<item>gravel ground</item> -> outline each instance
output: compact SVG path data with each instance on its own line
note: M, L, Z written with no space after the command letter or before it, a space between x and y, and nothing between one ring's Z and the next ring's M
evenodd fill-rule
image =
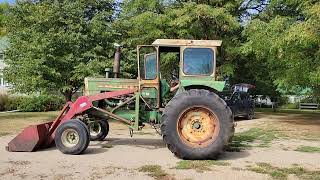
M219 161L227 162L227 166L215 165L204 171L200 171L193 169L177 169L175 168L181 160L175 157L166 147L163 143L161 138L149 126L141 133L135 134L133 138L129 137L129 132L126 126L113 122L111 124L111 129L109 134L105 141L99 142L91 142L89 148L81 155L64 155L54 147L41 151L29 153L20 152L16 153L5 151L5 146L15 135L8 135L0 137L0 179L85 179L129 179L133 180L150 179L268 179L273 178L267 174L258 173L248 169L258 163L267 163L273 166L281 168L291 167L293 165L305 168L307 170L320 172L320 152L310 153L294 151L295 148L302 145L316 147L320 147L320 136L318 136L320 131L320 117L314 116L310 119L299 116L294 116L287 114L276 114L276 115L259 113L256 119L248 121L244 120L237 121L236 132L244 132L252 128L269 127L273 126L275 121L280 124L280 127L291 133L290 136L272 141L269 147L254 147L243 150L239 152L227 152L221 155ZM162 176L151 175L147 172L142 172L138 170L145 165L158 165L166 175ZM313 133L313 140L307 140L301 135L294 133L295 131ZM288 175L287 179L299 179L296 175Z

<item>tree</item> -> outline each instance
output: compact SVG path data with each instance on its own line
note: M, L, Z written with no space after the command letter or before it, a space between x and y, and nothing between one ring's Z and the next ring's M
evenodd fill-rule
M240 22L238 21L238 17L235 12L241 1L219 1L219 3L212 1L209 2L205 1L202 2L198 1L163 1L159 0L143 1L136 1L128 0L123 2L122 6L122 10L114 24L115 29L118 29L120 34L119 40L125 46L124 51L129 51L126 49L135 49L135 46L139 44L151 44L155 39L162 38L169 38L176 39L180 38L189 39L224 39L224 45L223 52L219 57L223 56L222 59L226 60L225 67L227 67L237 55L235 49L240 43L238 34L241 32ZM162 68L167 71L162 74L167 74L178 65L173 66L170 62L175 56L170 55L172 58L165 57L163 64L168 68ZM129 57L135 57L136 51L131 51L132 55ZM222 73L227 72L228 68L223 68Z
M9 6L9 4L7 3L0 3L0 37L4 36L6 35L5 20L8 12Z
M275 85L283 90L290 91L297 88L297 86L301 88L311 88L319 97L320 83L320 52L319 48L320 42L320 38L319 34L320 28L319 24L320 18L320 3L312 0L303 2L291 0L278 0L276 1L271 1L270 5L267 10L256 19L249 23L244 32L245 36L247 37L247 41L242 48L244 54L253 56L258 61L267 65L266 67L270 73L270 77Z
M82 87L84 78L88 76L97 76L103 73L104 67L109 63L113 53L114 32L111 26L113 20L114 6L113 2L108 0L90 0L68 1L43 0L41 1L18 1L15 5L11 7L8 16L7 27L10 43L5 62L8 66L5 69L5 75L10 83L14 86L16 90L23 93L38 92L54 92L58 91L64 95L66 100L69 101L75 92Z

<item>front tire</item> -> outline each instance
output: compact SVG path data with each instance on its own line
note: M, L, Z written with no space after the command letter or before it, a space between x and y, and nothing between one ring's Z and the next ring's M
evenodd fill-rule
M222 153L226 145L233 135L234 129L233 118L231 110L223 100L215 94L206 90L198 89L192 89L176 95L167 105L162 116L162 122L161 129L164 141L171 152L172 152L179 158L192 160L199 159L216 159L219 154Z
M108 134L109 130L109 125L107 121L99 120L101 121L95 121L91 122L88 124L88 128L90 133L90 140L93 141L103 141Z
M56 146L62 153L75 155L80 154L86 150L88 146L90 141L89 138L89 132L85 124L79 120L69 120L59 125L56 131L55 138L55 142Z

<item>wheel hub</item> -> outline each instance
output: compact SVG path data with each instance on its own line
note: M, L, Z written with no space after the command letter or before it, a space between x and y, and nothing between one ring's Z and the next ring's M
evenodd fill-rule
M201 127L201 126L200 122L195 122L197 123L194 123L192 127L194 128L192 129L200 129Z
M64 146L69 147L73 147L77 145L79 141L79 135L77 131L73 129L67 129L62 133L61 138L61 142L62 142Z
M178 130L178 134L184 143L192 147L201 147L206 146L213 142L216 138L219 132L219 121L216 115L210 110L204 107L191 107L193 108L189 108L182 113L179 118L177 126Z
M89 129L90 135L95 136L97 136L101 131L101 127L99 123L97 122L93 122L89 123Z

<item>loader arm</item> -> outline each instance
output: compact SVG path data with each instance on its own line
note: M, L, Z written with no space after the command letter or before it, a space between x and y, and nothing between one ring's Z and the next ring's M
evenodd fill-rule
M56 119L51 122L35 125L30 126L25 129L12 140L8 143L7 150L13 152L30 152L35 151L39 149L48 147L52 145L54 140L56 130L59 125L74 118L79 115L92 108L98 109L93 106L92 102L116 97L124 95L132 94L138 91L136 89L128 89L124 90L120 90L111 92L106 92L88 96L82 96L78 98L75 102L67 102L59 114ZM106 113L113 118L119 118L111 112ZM122 121L124 119L118 119ZM127 123L131 123L128 120Z

